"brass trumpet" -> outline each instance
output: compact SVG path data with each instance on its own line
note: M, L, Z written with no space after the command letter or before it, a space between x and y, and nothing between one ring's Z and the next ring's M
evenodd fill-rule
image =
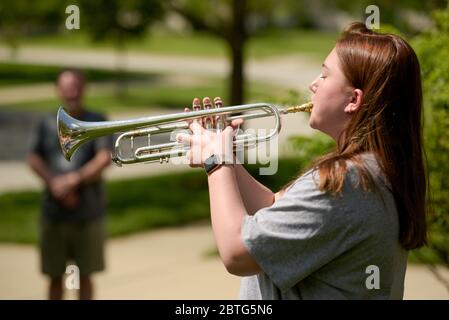
M259 103L208 109L155 116L144 117L126 120L89 122L80 121L68 115L62 107L58 109L57 122L59 141L64 157L69 161L76 150L84 143L93 139L112 134L123 132L115 142L115 151L112 160L118 165L145 162L151 162L158 161L162 163L172 157L182 156L187 153L189 147L179 142L173 142L151 145L150 137L162 133L170 133L176 130L189 129L188 120L195 120L207 117L215 117L218 129L222 129L234 119L241 119L245 120L273 116L275 121L275 128L267 135L237 134L234 141L234 148L240 147L247 148L261 142L269 140L281 130L281 115L299 112L310 112L314 105L309 102L298 106L289 107L284 109L268 103ZM122 155L122 139L130 139L132 156L126 157ZM148 145L134 149L134 138L148 136Z

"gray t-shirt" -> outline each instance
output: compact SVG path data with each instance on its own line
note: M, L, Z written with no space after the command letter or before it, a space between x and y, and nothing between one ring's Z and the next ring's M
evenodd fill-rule
M242 238L250 254L263 271L257 275L241 278L240 299L402 299L408 252L399 245L399 222L394 200L385 178L381 173L373 154L367 154L362 155L382 195L372 192L364 192L361 185L357 185L359 178L356 166L349 164L341 196L334 197L319 190L316 183L318 176L318 171L309 171L299 178L295 182L271 207L261 209L252 216L246 216L242 226Z
M79 169L92 159L100 149L112 150L112 137L104 137L92 140L83 144L76 152L73 156L70 162L65 159L60 148L57 131L56 113L44 118L39 124L31 142L30 151L37 154L43 158L51 172L55 174L62 174ZM42 210L44 217L52 221L86 221L95 219L104 215L105 207L105 197L103 184L101 180L92 183L83 185L77 190L80 200L78 206L72 209L68 209L61 205L51 194L46 187L42 204ZM84 111L78 119L84 121L103 121L106 119L102 115L88 111Z

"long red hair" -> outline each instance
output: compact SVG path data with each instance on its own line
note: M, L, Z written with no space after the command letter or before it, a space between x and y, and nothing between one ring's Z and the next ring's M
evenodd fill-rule
M362 23L351 23L336 44L336 49L342 70L351 85L362 90L364 94L363 104L354 115L340 136L335 150L315 161L311 166L319 171L319 189L335 194L341 191L347 169L346 161L350 160L354 163L360 174L362 187L366 190L375 190L374 181L358 155L367 152L373 152L391 187L399 217L400 229L399 243L408 250L423 246L427 243L426 222L426 194L428 183L424 162L422 131L423 116L422 109L422 89L419 63L415 53L408 43L398 36L373 32Z

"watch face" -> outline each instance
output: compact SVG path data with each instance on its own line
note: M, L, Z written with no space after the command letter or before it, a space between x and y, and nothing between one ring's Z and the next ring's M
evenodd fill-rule
M217 164L218 160L217 162L217 159L216 155L213 155L209 157L205 160L205 164L210 165Z
M215 155L213 155L211 156L205 160L204 165L206 172L208 173L210 172L217 167L218 167L218 157Z

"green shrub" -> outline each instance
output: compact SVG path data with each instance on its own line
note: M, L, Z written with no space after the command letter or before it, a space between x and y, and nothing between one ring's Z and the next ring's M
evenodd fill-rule
M438 257L439 261L449 266L449 181L447 177L449 170L449 53L449 1L447 8L434 13L435 27L432 31L418 36L413 43L420 61L423 79L425 119L424 136L431 190L432 202L429 206L433 209L429 219L430 242L429 247L417 252L418 256L432 254Z

